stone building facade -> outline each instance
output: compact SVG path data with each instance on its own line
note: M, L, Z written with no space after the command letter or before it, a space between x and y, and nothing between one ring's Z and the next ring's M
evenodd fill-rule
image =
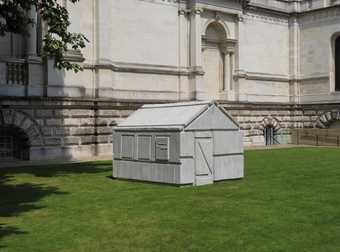
M130 0L82 0L77 5L61 0L71 14L71 31L84 33L90 42L82 52L69 51L65 57L84 66L84 71L77 74L65 71L58 71L53 68L53 61L43 61L40 56L41 40L45 27L34 10L29 13L37 24L28 28L32 36L26 37L10 34L0 38L0 159L26 159L83 158L95 155L111 154L111 127L145 103L186 101L193 100L216 100L230 112L240 124L244 132L244 145L285 144L291 141L291 128L339 127L340 111L340 0Z

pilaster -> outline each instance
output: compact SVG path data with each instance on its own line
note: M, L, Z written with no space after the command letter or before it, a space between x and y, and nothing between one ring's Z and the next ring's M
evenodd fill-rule
M200 90L203 83L203 73L204 75L202 64L202 41L201 34L202 36L201 27L201 14L203 13L203 9L198 7L196 3L192 3L192 7L189 11L190 19L190 66L192 73L192 79L191 77L192 85L196 93L196 99L201 99L197 95L197 90Z
M27 42L26 53L27 57L36 57L37 55L37 20L38 22L37 15L36 7L32 6L28 13L30 20L31 18L32 23L29 24L27 28L27 29L29 33L29 37L27 38Z

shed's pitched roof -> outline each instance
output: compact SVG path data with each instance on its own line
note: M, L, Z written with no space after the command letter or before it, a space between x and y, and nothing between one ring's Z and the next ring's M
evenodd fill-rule
M117 126L116 129L145 129L162 128L183 129L190 124L213 105L217 105L211 101L206 101L204 102L193 102L177 103L165 104L149 105L145 105L138 110L133 113L124 121ZM226 114L227 117L238 127L236 122Z

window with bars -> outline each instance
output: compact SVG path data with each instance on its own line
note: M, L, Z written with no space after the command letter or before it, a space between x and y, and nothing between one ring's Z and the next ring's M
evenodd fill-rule
M10 159L14 156L13 149L13 137L9 136L0 136L0 159Z
M264 128L264 132L265 144L268 146L273 145L278 143L276 139L275 138L276 134L275 130L273 126L268 126Z
M21 130L21 129L14 126L8 126L4 127L0 127L0 160L28 160L29 158L29 145L28 138L25 133L25 132Z

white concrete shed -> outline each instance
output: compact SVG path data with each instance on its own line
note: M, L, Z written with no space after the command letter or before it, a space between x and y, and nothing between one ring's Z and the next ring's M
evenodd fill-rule
M164 183L180 185L200 185L211 184L215 181L231 179L238 179L244 177L244 156L242 136L238 125L228 113L215 102L190 102L155 105L146 105L132 114L125 121L114 128L113 135L113 150L114 154L113 173L114 178L128 179Z

